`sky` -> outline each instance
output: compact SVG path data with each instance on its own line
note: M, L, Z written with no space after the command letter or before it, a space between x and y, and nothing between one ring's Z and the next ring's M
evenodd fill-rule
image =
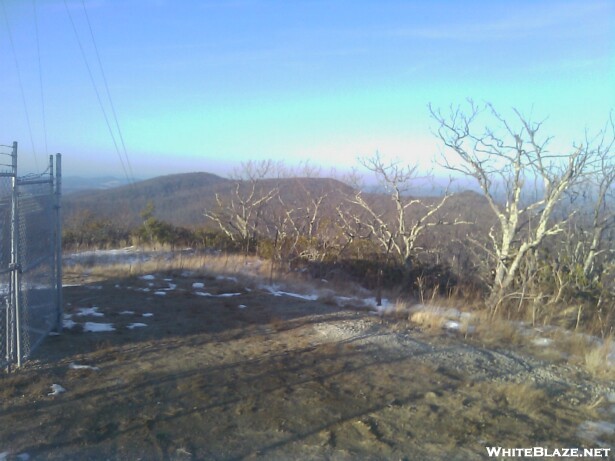
M561 151L603 127L615 103L615 3L611 0L506 1L482 0L467 1L329 0L277 1L251 0L0 0L0 145L19 141L19 174L44 171L49 153L62 152L64 176L129 176L140 179L170 173L204 171L225 175L246 160L274 159L292 166L302 162L341 172L357 165L357 158L379 154L428 170L443 148L434 135L436 126L427 105L445 109L467 101L490 102L506 115L514 108L536 119L546 119L543 129Z

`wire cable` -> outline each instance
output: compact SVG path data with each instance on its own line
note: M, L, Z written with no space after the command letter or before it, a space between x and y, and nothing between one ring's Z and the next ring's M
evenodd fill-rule
M122 133L113 101L111 95L109 87L100 56L100 55L91 24L84 0L81 0L82 5L95 53L102 78L109 103L119 139L121 144L124 157L130 176L129 181L134 182L134 177L133 172L123 136Z
M2 9L11 48L18 78L22 102L24 107L25 115L33 153L36 170L40 169L39 168L31 123L22 78L16 51L5 6L3 1L0 1L0 5L2 5Z
M116 150L118 156L125 176L130 183L130 177L119 147L106 111L97 86L86 54L74 21L66 0L63 1L63 2L73 30L85 64L92 84L95 92L109 132Z
M37 5L36 0L32 0L34 13L35 25L35 32L37 55L38 61L39 77L39 81L41 102L42 120L44 139L45 150L45 154L49 154L48 141L46 122L45 102L43 80L42 63L41 59L40 44L40 39L38 19Z

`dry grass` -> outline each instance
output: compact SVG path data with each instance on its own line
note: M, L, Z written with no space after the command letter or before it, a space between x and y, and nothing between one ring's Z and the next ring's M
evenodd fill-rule
M587 335L575 333L569 333L562 331L562 333L551 335L556 348L568 357L571 363L581 363L581 357L584 357L592 348L592 340Z
M185 255L181 253L173 255L163 256L133 263L93 264L74 264L65 268L64 272L67 277L85 275L96 278L104 278L127 277L159 272L190 271L196 275L203 274L228 275L249 274L263 277L269 273L269 264L255 257L247 257L240 255L210 255L206 254L196 255Z
M409 315L408 319L412 322L420 326L424 330L431 333L436 334L441 332L447 320L442 314L434 309L435 310L423 310L414 312Z
M496 398L498 396L504 399L508 406L521 413L535 416L542 410L548 401L548 397L545 391L529 384L519 383L502 383L495 385Z
M398 319L408 319L411 311L411 302L404 299L398 298L395 303L393 308L389 314Z
M613 337L609 336L600 344L589 348L585 353L583 357L583 363L587 371L595 377L615 379L615 368L609 362L609 355L612 349L613 343Z
M358 285L347 280L314 281L303 273L276 270L272 272L271 262L252 256L233 254L208 254L188 255L178 252L163 254L159 257L134 263L95 264L95 258L82 264L71 265L65 269L65 281L70 282L86 275L89 281L127 277L160 272L190 272L197 276L232 276L245 286L254 288L271 281L282 290L303 293L317 294L320 302L334 306L345 305L339 298L343 296L357 300L373 295ZM403 324L408 320L429 333L441 334L449 320L446 316L445 307L457 308L461 304L473 312L472 316L463 316L453 319L459 323L458 332L468 337L470 333L485 345L492 346L518 345L528 341L516 324L500 316L494 316L481 305L478 297L472 300L465 296L461 300L458 293L451 293L447 296L440 296L434 291L423 294L431 297L426 308L419 311L412 311L412 301L402 298L400 293L388 293L383 296L398 300L384 315L400 320ZM584 335L576 334L554 336L554 345L547 348L558 352L554 357L568 356L571 363L584 366L593 376L606 378L615 374L614 367L608 364L608 352L613 340L609 338L602 344L598 346ZM345 304L350 308L362 308L351 300ZM273 325L276 330L281 326Z
M317 281L310 278L306 273L280 270L274 265L272 272L272 262L255 257L238 254L209 254L187 255L179 252L162 254L158 257L132 263L96 264L94 256L83 264L73 264L64 268L64 283L81 282L85 277L88 282L117 279L157 273L183 273L188 272L195 276L224 276L236 278L239 284L251 288L272 284L280 290L305 294L316 294L320 302L332 305L340 305L339 296L362 299L370 296L370 292L357 284L347 281Z
M475 323L476 333L483 344L488 345L496 345L500 346L508 344L520 344L524 341L518 326L511 322L498 316L494 316L488 311L475 312L472 319Z
M420 326L424 330L433 334L438 334L445 330L449 332L453 332L467 337L476 333L476 316L458 311L455 307L446 308L441 305L429 303L427 306L419 306L412 309L402 304L402 308L396 307L401 312L405 309L410 312L407 318L409 321Z
M276 316L272 316L272 317L269 324L272 330L278 332L283 330L285 326L285 324L284 320Z

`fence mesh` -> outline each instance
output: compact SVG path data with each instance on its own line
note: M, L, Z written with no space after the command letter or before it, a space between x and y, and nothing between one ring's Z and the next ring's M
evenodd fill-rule
M21 271L20 282L20 299L18 304L20 311L21 354L25 359L56 325L57 312L56 307L54 266L54 219L53 212L54 198L50 175L44 175L37 179L43 183L20 183L18 201L19 244L18 251ZM29 182L35 178L28 178Z
M0 367L10 369L13 364L20 365L52 330L60 326L61 298L58 294L61 284L58 266L61 256L58 235L60 230L58 206L59 194L53 173L53 158L51 158L48 170L43 174L17 177L17 147L16 142L7 154L0 149Z
M12 343L10 335L9 326L11 322L9 317L11 313L9 309L11 274L9 268L11 261L11 234L12 178L14 174L12 166L11 152L7 146L0 146L0 368L6 367L9 362L9 345Z

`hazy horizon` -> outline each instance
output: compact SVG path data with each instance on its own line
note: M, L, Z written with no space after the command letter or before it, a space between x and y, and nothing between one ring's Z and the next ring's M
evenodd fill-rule
M404 159L427 170L441 148L434 135L427 104L444 109L469 97L479 102L489 101L507 115L513 106L536 120L546 119L543 135L555 137L553 147L566 152L573 143L602 128L615 104L615 4L607 0L522 2L386 1L282 3L257 0L221 1L109 0L41 0L30 2L4 1L0 10L0 55L5 57L0 83L0 145L19 141L21 173L43 170L47 154L63 153L64 176L128 176L143 178L188 171L204 171L225 176L243 161L265 159L282 160L290 166L307 159L327 172L333 166L340 172L357 165L356 158L380 152L385 157Z

